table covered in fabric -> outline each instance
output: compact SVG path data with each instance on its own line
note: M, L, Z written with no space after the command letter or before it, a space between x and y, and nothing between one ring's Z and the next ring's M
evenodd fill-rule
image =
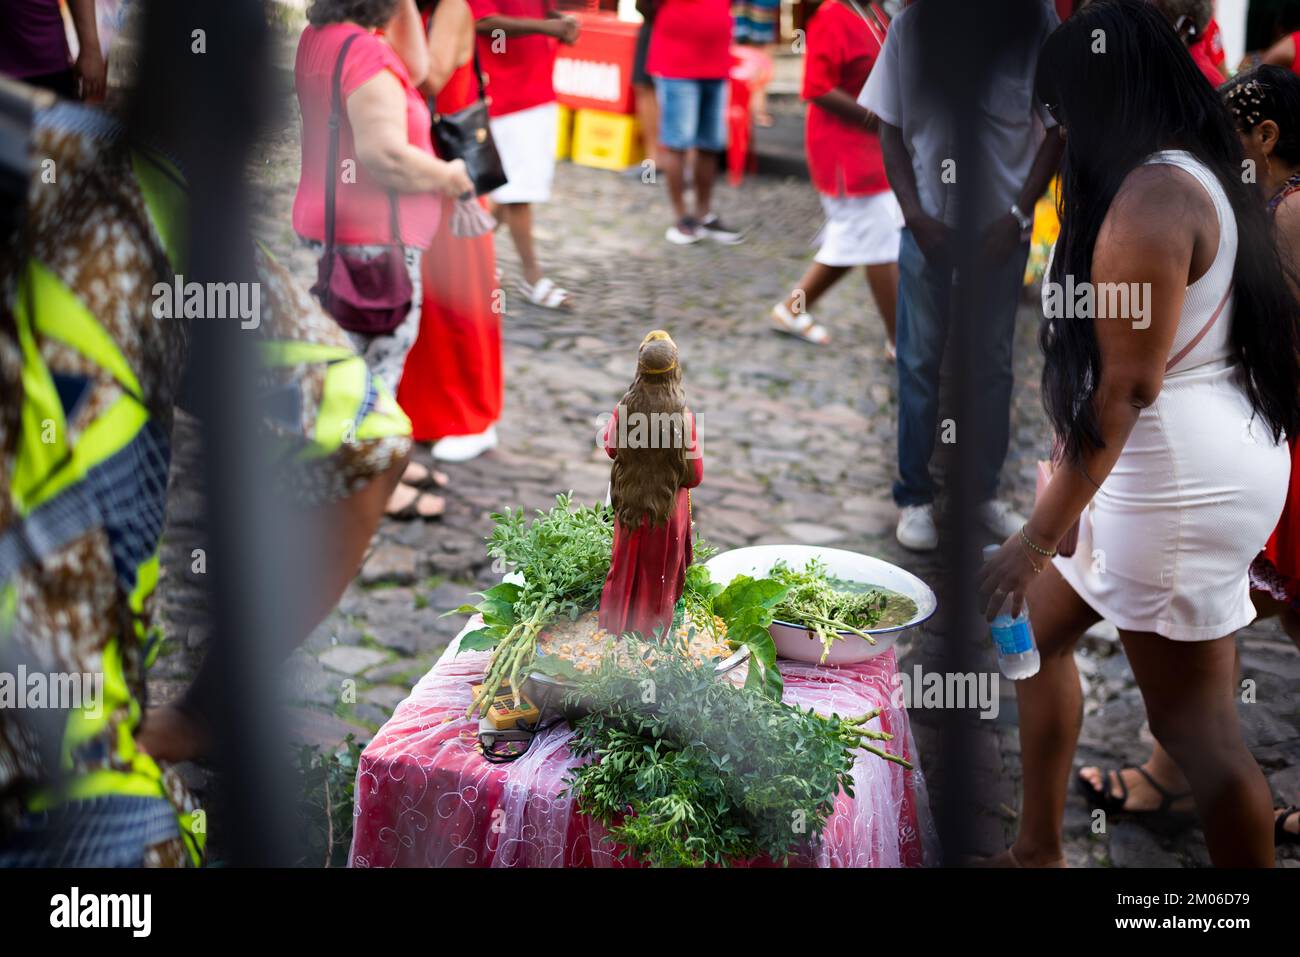
M567 746L572 734L564 722L539 734L525 756L505 765L486 762L478 748L478 720L463 717L470 702L470 685L482 679L489 652L458 652L459 636L363 751L357 773L351 865L357 867L623 867L601 824L577 812L565 788L565 777L578 763ZM895 734L893 741L877 743L914 763L913 772L862 751L853 769L854 799L839 794L821 840L797 864L826 867L879 867L920 866L937 862L937 840L906 712L892 702L897 661L892 648L875 658L853 666L819 667L781 660L786 702L827 714L859 715L879 707L885 709L872 726Z

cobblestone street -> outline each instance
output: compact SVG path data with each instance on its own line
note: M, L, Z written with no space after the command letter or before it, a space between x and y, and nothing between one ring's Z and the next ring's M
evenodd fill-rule
M776 335L767 324L766 311L802 274L822 218L817 197L807 182L750 177L739 189L721 189L722 218L747 230L743 246L674 247L662 239L669 213L661 190L631 177L561 163L554 202L538 209L537 242L548 273L576 296L573 315L555 314L526 305L514 290L518 272L514 249L502 233L497 247L506 293L505 341L506 399L499 449L468 464L442 466L449 476L447 516L437 522L384 523L363 568L337 609L288 662L284 684L298 738L332 750L351 732L364 743L465 622L439 614L495 580L482 546L494 510L548 506L556 493L572 489L581 502L604 498L610 464L595 442L598 416L611 410L632 377L637 343L650 328L666 328L680 345L689 404L700 418L706 467L693 507L699 535L720 547L783 542L830 545L875 555L914 571L943 594L934 561L906 552L893 539L896 512L889 491L895 468L896 382L881 323L860 273L849 276L824 299L816 313L836 341L826 349ZM1257 703L1240 705L1247 738L1278 799L1295 802L1300 786L1300 657L1272 621L1251 626L1239 636L1244 677L1255 681ZM165 547L164 596L172 641L156 672L155 703L175 695L193 671L204 644L197 582L187 568L203 506L193 489L197 451L181 427ZM1100 631L1086 638L1077 656L1087 695L1078 763L1112 767L1144 761L1151 745L1140 697L1118 643ZM1071 866L1205 866L1209 857L1196 827L1168 833L1117 820L1095 835L1087 804L1072 792L1066 811ZM997 852L1013 836L1019 797L1019 761L1014 688L1003 680L998 717L974 722L980 780L977 852ZM1048 450L1048 434L1039 397L1035 310L1025 305L1018 326L1012 449L1003 472L1006 496L1023 512L1033 503L1035 461ZM260 237L307 283L314 274L314 257L296 245L288 222L298 163L296 116L258 155ZM917 709L911 714L933 802L968 799L945 784L936 713ZM944 636L920 629L899 642L900 671L933 666ZM980 652L988 671L997 671L987 633L980 629ZM341 702L346 678L356 678L356 703ZM206 772L189 767L186 776L202 790Z

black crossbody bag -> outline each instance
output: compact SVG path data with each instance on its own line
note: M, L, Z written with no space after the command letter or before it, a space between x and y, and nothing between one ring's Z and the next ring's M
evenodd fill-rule
M488 102L485 78L480 66L476 38L473 61L478 88L478 100L452 114L438 114L431 101L430 110L432 116L431 135L439 157L448 161L461 158L477 195L485 195L506 184L507 178L489 125Z

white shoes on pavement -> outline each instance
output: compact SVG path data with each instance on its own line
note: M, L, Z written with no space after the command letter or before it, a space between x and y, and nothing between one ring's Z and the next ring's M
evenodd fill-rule
M938 546L938 533L932 504L902 506L896 531L897 541L906 548L915 551L932 551ZM992 498L977 507L976 515L981 527L1000 541L1016 534L1027 519L1005 502Z
M978 505L977 516L981 526L1000 541L1018 533L1026 523L1026 517L1017 512L1006 502L994 498Z
M432 448L433 457L442 461L457 462L468 461L495 447L498 443L496 429L494 425L483 432L471 435L447 436L437 441Z
M917 551L932 551L938 546L938 534L933 512L933 504L919 505L902 507L896 531L896 537L899 543L910 550Z

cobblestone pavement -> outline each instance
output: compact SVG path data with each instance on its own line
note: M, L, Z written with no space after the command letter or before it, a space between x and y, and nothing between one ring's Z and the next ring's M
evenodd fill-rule
M766 309L802 274L821 218L817 198L805 182L750 179L739 189L722 188L719 204L725 218L748 229L743 246L674 248L663 240L667 203L658 189L622 175L560 164L554 202L537 211L537 241L550 275L576 293L573 316L540 311L508 293L505 327L506 402L498 450L466 465L450 465L447 516L437 523L384 523L364 566L337 609L288 662L284 683L299 738L333 749L349 731L365 742L463 623L437 615L494 580L482 547L491 512L510 506L546 507L557 492L572 489L581 501L603 498L610 468L595 443L596 417L612 408L631 378L637 342L650 328L667 328L680 345L689 402L700 416L706 459L705 481L694 498L699 533L721 547L783 542L835 545L892 560L939 587L935 563L901 550L891 535L896 514L888 491L895 467L895 373L884 353L884 334L861 275L850 276L824 300L817 314L836 339L834 348L819 348L776 335L765 324ZM1294 801L1300 788L1300 657L1271 622L1241 633L1243 672L1257 683L1258 703L1240 706L1248 740L1277 797ZM1144 760L1151 743L1139 694L1116 641L1089 636L1078 652L1087 708L1077 761L1115 766ZM172 696L192 671L205 639L187 561L201 506L192 489L195 450L181 441L167 538L165 592L173 639L155 685L158 701ZM1204 843L1196 828L1170 833L1119 820L1097 835L1083 800L1072 794L1066 813L1069 863L1075 866L1195 866L1209 863ZM979 830L973 852L999 851L1014 833L1020 774L1014 691L1004 680L997 719L973 720ZM1003 474L1007 496L1022 511L1032 502L1035 459L1047 451L1033 308L1024 307L1018 327L1012 449ZM288 123L257 159L261 237L306 281L314 274L313 260L293 240L288 215L297 175L296 123ZM933 800L968 800L971 790L946 786L935 712L917 709L912 718ZM935 662L943 636L923 628L898 643L903 670ZM509 291L519 275L514 251L504 236L497 248ZM357 680L357 701L343 704L339 692L346 678ZM986 669L997 671L985 632L979 630ZM203 771L192 767L190 777L202 787Z

